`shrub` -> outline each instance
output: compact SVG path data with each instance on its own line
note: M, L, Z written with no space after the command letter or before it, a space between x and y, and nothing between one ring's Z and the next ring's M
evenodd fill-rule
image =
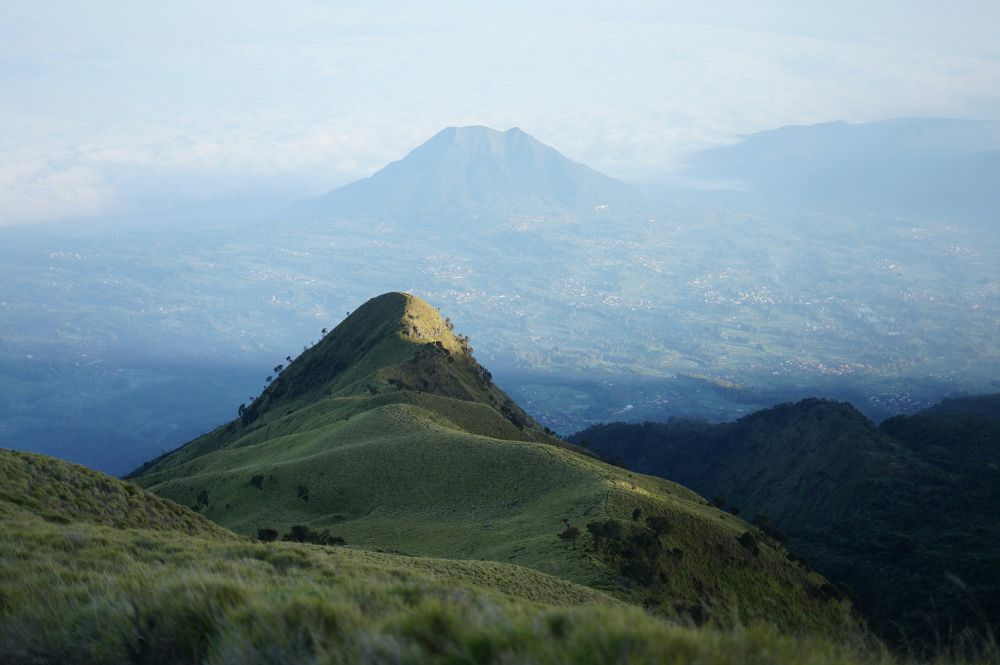
M309 491L308 487L303 485L299 485L296 490L296 496L304 501L308 502L309 498Z
M577 527L572 525L567 520L565 530L558 534L559 538L570 543L575 550L575 544L581 533Z
M741 545L755 556L759 553L759 547L757 537L751 532L746 530L737 540Z
M264 475L258 474L251 477L250 483L252 486L262 491L262 484L264 479Z
M257 531L257 539L262 542L272 542L278 539L278 533L275 529L269 528L259 528Z
M293 525L288 533L283 536L281 540L295 542L307 542L307 539L310 533L310 529L304 525Z
M608 543L617 541L621 539L623 535L623 531L621 523L612 519L607 520L591 522L586 525L587 530L592 536L595 551Z
M334 545L339 546L347 544L345 539L339 536L333 536L329 534L328 530L315 531L304 525L293 525L288 533L281 537L283 541L318 544L319 545Z

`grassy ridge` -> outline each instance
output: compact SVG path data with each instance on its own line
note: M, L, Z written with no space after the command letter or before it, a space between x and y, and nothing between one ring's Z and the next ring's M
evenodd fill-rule
M558 443L558 439L545 436L541 428L492 382L490 373L474 360L466 338L453 334L451 323L429 304L409 294L388 293L368 301L315 345L289 365L248 408L242 424L251 424L273 409L290 409L310 404L324 397L375 394L398 389L430 393L489 406L504 414L518 430L514 438Z
M99 504L123 494L126 507L167 506L171 516L190 512L106 477L91 489L73 481L78 468L37 456L0 451L0 459L15 486L60 489L65 495L88 494L86 508L81 505L72 519L52 520L49 507L28 508L20 493L7 492L0 501L0 661L7 663L209 663L215 665L253 663L672 663L677 662L822 664L890 662L868 642L835 643L819 637L781 637L772 626L757 625L727 632L673 625L597 591L518 566L494 562L439 560L292 543L253 543L214 527L193 535L158 521L149 528L114 526ZM192 524L202 520L189 513Z
M294 523L327 528L354 544L428 556L509 561L639 600L644 594L630 586L623 586L618 575L587 549L587 536L576 550L556 538L565 518L577 525L612 518L630 522L632 511L666 516L673 528L663 539L664 546L681 550L685 559L672 563L668 578L657 595L678 604L723 606L718 610L748 619L770 617L786 626L817 628L840 611L809 598L808 590L822 585L822 579L805 574L773 543L763 548L761 556L750 556L736 539L748 529L740 520L710 507L694 493L667 482L633 474L559 448L478 437L446 429L409 406L377 408L317 432L299 432L252 445L206 455L173 470L149 478L151 489L184 504L197 505L196 497L207 489L209 501L202 514L248 536L263 526L285 531ZM251 482L256 474L264 477L258 490ZM299 497L297 489L308 487L308 501Z
M9 535L0 545L0 658L7 663L208 663L212 664L393 662L398 663L670 663L674 662L819 664L887 662L886 658L819 638L779 636L773 628L759 626L728 632L674 626L586 589L524 569L497 563L439 562L310 545L237 543L156 531L2 521Z
M0 449L0 517L11 518L27 513L55 523L85 522L123 528L166 529L195 535L232 536L229 532L207 519L158 496L145 492L133 484L120 481L97 471L42 455Z
M140 484L248 537L265 527L284 533L297 524L328 531L354 545L421 556L511 562L608 592L661 613L729 626L766 619L786 630L839 634L852 628L847 605L829 593L822 578L799 567L777 543L758 534L740 542L751 527L676 484L611 467L547 435L501 392L434 308L409 295L388 294L371 300L283 371L251 409L252 415L227 425L140 469L134 477ZM601 542L587 528L600 523L614 536ZM573 542L557 537L569 524L582 534Z

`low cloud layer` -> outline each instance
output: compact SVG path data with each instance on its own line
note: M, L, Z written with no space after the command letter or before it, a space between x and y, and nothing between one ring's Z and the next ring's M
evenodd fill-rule
M501 129L517 125L570 156L624 180L647 181L663 177L687 151L771 127L843 119L860 121L907 115L1000 118L1000 54L981 26L1000 17L988 3L958 2L944 18L930 5L888 3L874 15L852 5L820 14L776 1L751 14L736 3L717 3L717 11L663 8L662 3L635 3L620 10L557 3L544 11L516 3L501 10L430 4L414 10L404 3L375 3L362 9L308 2L284 3L280 9L220 4L173 4L167 9L142 9L130 3L45 5L14 2L0 20L0 216L2 225L128 213L150 198L195 202L263 194L290 199L313 195L371 172L448 125L487 124Z

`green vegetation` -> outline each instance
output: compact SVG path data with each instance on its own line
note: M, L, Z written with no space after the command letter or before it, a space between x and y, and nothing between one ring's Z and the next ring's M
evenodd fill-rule
M750 527L681 486L609 466L546 433L497 387L436 310L408 294L386 294L365 304L285 369L246 411L245 422L233 422L139 469L133 479L154 492L189 507L209 487L210 500L200 513L248 538L265 528L284 534L297 525L343 539L352 546L419 556L510 562L603 591L666 616L727 626L766 620L786 631L841 635L854 629L847 604L816 595L826 581L792 562L780 543L767 541L757 558L748 559L736 538ZM601 520L627 521L638 534L661 517L670 527L642 545L614 553L595 551L584 525Z
M7 518L25 511L56 524L84 522L121 528L166 529L194 535L229 537L233 535L206 519L169 501L143 491L133 484L121 482L106 475L83 467L40 455L0 449L0 517Z
M745 545L752 550L763 535L779 539L786 533L789 549L837 585L828 595L849 594L871 625L890 640L914 648L989 640L1000 631L1000 534L996 527L1000 506L1000 395L949 400L920 414L893 418L876 427L848 404L813 399L761 411L734 422L717 425L679 419L663 424L597 426L574 436L597 453L624 460L630 468L663 476L736 507L758 527L758 537L748 530Z
M309 543L321 545L345 545L346 541L342 537L331 535L328 530L315 531L304 525L293 525L287 533L281 539L285 541L303 543ZM260 536L262 530L258 530L258 539L264 541ZM266 530L269 537L270 531Z
M765 624L725 632L673 625L597 591L518 566L492 562L440 560L292 543L253 543L206 523L196 514L120 481L41 456L0 451L6 487L0 504L0 661L13 665L45 663L344 663L367 662L430 663L662 663L673 662L789 664L887 663L891 660L858 633L847 644L816 636L784 636ZM123 505L126 513L143 513L146 519L122 519L106 505ZM64 512L54 512L53 490L64 506Z

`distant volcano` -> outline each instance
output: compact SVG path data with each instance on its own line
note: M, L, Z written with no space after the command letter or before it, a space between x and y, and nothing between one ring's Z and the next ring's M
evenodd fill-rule
M319 198L297 204L293 213L311 217L333 217L341 215L402 216L464 212L525 213L585 213L636 208L638 196L630 186L571 160L517 128L502 132L480 126L446 128L399 161L391 163L370 177L349 184Z

